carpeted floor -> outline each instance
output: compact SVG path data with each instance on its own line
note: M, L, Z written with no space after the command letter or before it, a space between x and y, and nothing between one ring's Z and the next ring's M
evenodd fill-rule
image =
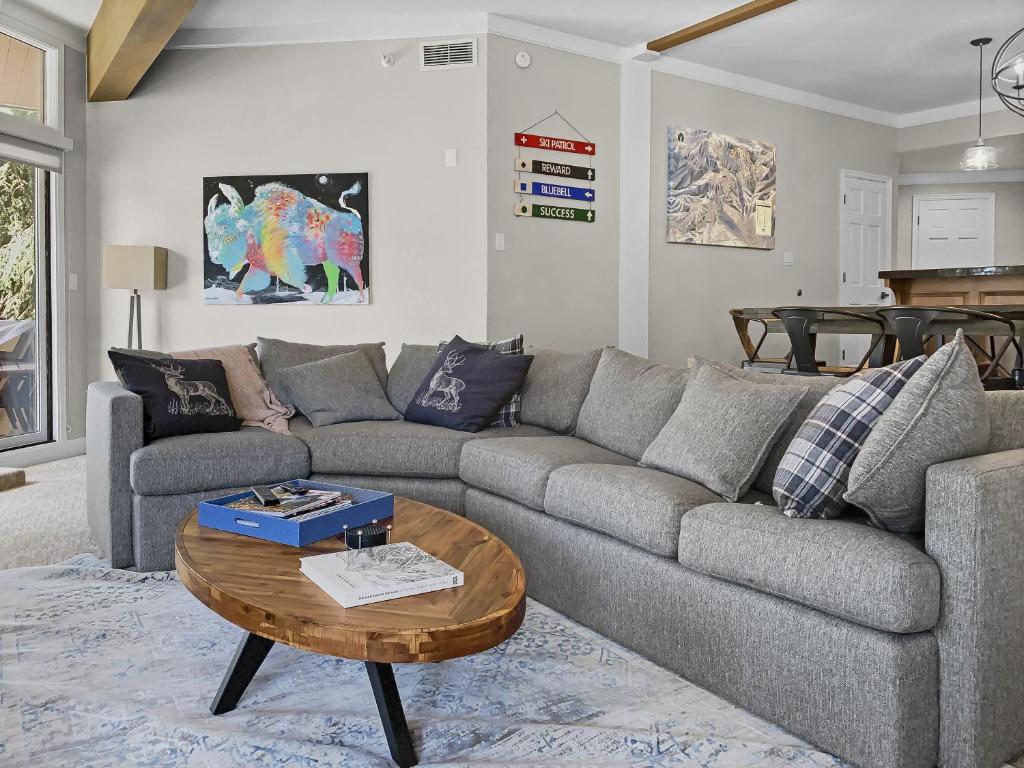
M85 508L85 456L81 456L26 468L26 486L0 492L0 569L22 566L59 563L76 554L98 552L87 527Z
M207 710L241 633L203 606L170 573L142 574L110 569L86 554L63 565L0 571L0 763L11 768L114 766L331 766L335 768L391 766L363 664L276 646L235 711L215 718ZM442 663L398 665L395 673L422 766L703 766L707 768L843 766L839 761L531 600L523 628L511 639L492 651Z

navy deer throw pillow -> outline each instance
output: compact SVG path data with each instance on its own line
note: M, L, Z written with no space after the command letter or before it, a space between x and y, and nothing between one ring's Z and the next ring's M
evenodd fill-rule
M224 367L220 360L202 359L145 358L110 350L108 356L125 388L143 398L144 438L146 442L167 436L239 430L242 422L237 416L230 396Z
M406 408L405 419L409 421L440 426L462 431L477 432L489 425L502 407L522 385L533 359L533 355L510 355L482 348L456 336L442 348L430 370Z

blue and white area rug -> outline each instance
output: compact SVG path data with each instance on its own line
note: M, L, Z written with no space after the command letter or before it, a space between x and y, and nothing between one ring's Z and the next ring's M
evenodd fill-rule
M140 574L110 569L92 556L80 555L59 566L24 568L0 572L0 766L34 768L104 766L266 767L277 766L387 767L392 766L363 664L275 646L235 711L215 718L207 710L242 633L194 600L172 573ZM421 766L706 766L711 767L838 766L842 763L535 602L530 602L522 630L500 647L472 657L435 664L396 666L396 674Z

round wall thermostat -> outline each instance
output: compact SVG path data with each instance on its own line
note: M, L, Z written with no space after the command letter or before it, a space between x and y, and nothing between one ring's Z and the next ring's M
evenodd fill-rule
M524 69L529 67L532 62L532 57L527 51L518 51L515 56L515 62L518 67Z

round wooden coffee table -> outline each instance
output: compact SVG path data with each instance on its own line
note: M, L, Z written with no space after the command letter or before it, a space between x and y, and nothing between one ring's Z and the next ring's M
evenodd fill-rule
M330 538L301 549L198 526L195 509L178 526L175 550L176 569L184 586L210 609L246 631L210 708L215 715L233 710L275 642L306 650L365 662L393 760L403 767L417 764L391 664L441 661L484 651L506 640L520 628L525 612L525 575L518 557L504 542L476 523L432 506L396 497L392 542L409 541L465 573L464 586L345 609L299 572L299 558L344 549L343 538Z

